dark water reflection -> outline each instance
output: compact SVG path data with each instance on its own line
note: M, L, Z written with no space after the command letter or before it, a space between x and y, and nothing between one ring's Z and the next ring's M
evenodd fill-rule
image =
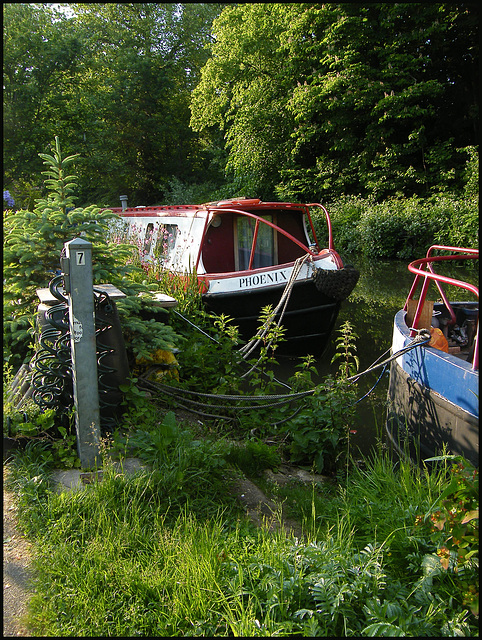
M335 339L340 335L337 331L346 320L350 322L357 337L356 342L357 352L360 362L360 371L364 371L381 356L389 357L389 350L391 346L394 316L404 305L414 277L407 269L407 262L393 261L372 261L344 255L344 262L353 264L360 272L360 279L354 291L342 305L331 342L322 357L317 360L318 380L330 373L336 373L339 360L331 365L331 360L335 352ZM351 437L351 445L367 455L378 439L384 439L384 429L389 372L388 366L375 389L369 396L357 404L355 419L352 429L357 431ZM469 270L461 262L458 266L435 271L478 285L478 270ZM383 370L379 369L362 377L358 382L358 399L367 393L376 382ZM283 381L294 373L298 359L278 357L279 367L277 374ZM450 300L474 300L473 295L460 289L443 287ZM428 298L436 301L440 294L434 285L430 285Z

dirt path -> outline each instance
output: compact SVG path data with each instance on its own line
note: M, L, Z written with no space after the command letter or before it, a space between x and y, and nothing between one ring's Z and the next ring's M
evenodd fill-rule
M32 593L29 587L31 557L30 552L30 544L19 531L15 504L13 495L4 488L3 499L3 590L4 594L3 607L3 637L9 637L22 636L27 637L31 635L23 619L26 614L28 601Z

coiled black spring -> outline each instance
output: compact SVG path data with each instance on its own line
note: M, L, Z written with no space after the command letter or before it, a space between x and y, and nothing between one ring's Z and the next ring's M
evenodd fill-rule
M33 388L32 399L39 406L44 409L55 408L65 417L70 411L73 404L72 363L70 344L70 334L68 314L68 301L59 290L60 285L63 284L63 275L57 275L48 283L51 294L60 302L51 306L46 310L44 316L47 323L39 327L38 350L32 361L33 374L31 383Z
M73 370L68 300L59 290L63 280L63 274L54 277L49 284L49 290L58 303L47 308L41 318L40 310L37 318L38 328L38 349L30 365L33 371L31 384L33 401L43 409L55 408L64 426L69 427L68 416L71 412L74 403L73 392ZM115 304L106 292L99 289L94 289L94 300L100 423L103 436L115 428L121 407L122 396L118 386L127 380L128 372L127 356Z

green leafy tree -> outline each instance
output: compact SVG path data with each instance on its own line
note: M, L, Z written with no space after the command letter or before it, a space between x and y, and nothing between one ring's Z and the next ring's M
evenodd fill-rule
M41 182L32 185L32 175L39 175L42 167L38 154L39 150L47 151L49 142L59 130L59 125L63 115L68 113L68 104L75 94L75 76L81 57L81 42L66 17L48 4L18 3L4 3L3 8L4 27L3 31L4 133L4 181L16 195L16 204L22 206L29 206L29 196L38 197ZM75 124L71 120L70 127Z
M456 150L476 143L478 98L476 94L478 50L476 8L466 4L380 3L362 4L256 3L226 7L213 25L214 41L198 87L193 91L191 124L197 131L220 127L225 134L234 184L246 189L256 188L289 199L319 199L347 193L377 196L425 194L443 187L462 190L465 158Z
M130 203L152 204L160 201L173 175L189 185L207 179L219 180L218 151L204 135L198 136L189 127L189 94L208 55L203 46L209 37L212 20L223 7L216 3L185 4L163 3L76 3L61 5L59 11L48 4L8 4L4 5L4 78L5 142L4 147L5 185L23 206L28 206L29 193L42 185L31 185L31 175L39 175L42 168L37 151L47 151L49 142L58 134L66 151L80 153L77 169L80 202L117 203L120 193L128 193Z
M211 56L202 70L200 82L193 92L191 107L192 112L191 125L197 131L207 130L213 136L218 128L225 132L226 146L229 151L227 171L233 182L233 190L237 195L258 196L267 199L273 196L273 186L279 179L279 170L289 149L290 133L295 122L287 108L287 95L290 79L280 50L289 15L284 5L256 3L252 5L229 5L213 23L214 39L210 46Z
M127 193L131 202L137 204L160 203L173 177L189 184L196 181L196 172L208 179L210 151L203 146L189 127L189 93L207 56L203 48L213 18L220 9L218 4L183 5L164 3L86 3L73 5L78 28L88 33L89 68L81 79L88 82L84 95L83 114L87 114L84 138L79 144L86 161L79 173L91 200L117 203L120 193ZM108 157L109 177L99 185L98 172Z

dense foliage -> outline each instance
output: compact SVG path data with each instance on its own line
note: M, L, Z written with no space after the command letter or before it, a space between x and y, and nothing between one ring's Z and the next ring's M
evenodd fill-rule
M4 186L19 207L31 209L35 198L42 194L38 151L46 152L54 135L59 135L68 154L80 153L77 169L80 203L118 204L118 196L126 193L132 205L214 199L240 195L299 200L334 200L345 194L373 198L378 202L389 196L423 197L442 191L460 193L465 183L464 168L472 147L478 145L478 7L471 3L74 3L66 4L4 3Z
M425 3L317 4L300 3L256 4L231 5L214 21L211 55L202 71L201 81L193 92L191 125L198 130L220 127L225 133L229 150L228 166L236 186L265 198L275 195L285 199L311 200L343 194L373 195L377 199L399 193L424 195L442 188L460 188L465 159L458 150L477 143L477 107L478 13L474 5Z
M210 150L189 127L189 95L207 55L204 47L213 17L220 12L219 4L131 3L70 3L63 11L47 3L5 3L4 8L4 147L5 181L24 207L33 206L27 201L43 187L32 177L41 173L37 153L45 150L55 135L59 135L68 153L79 152L82 158L76 169L81 202L118 203L119 194L127 193L134 204L152 204L159 201L173 177L189 183L195 173L209 179Z
M355 196L342 196L329 205L333 228L334 243L338 250L365 256L376 259L388 259L395 258L404 260L422 257L431 244L474 248L478 247L479 216L478 206L479 202L478 193L472 193L468 182L465 191L456 197L450 193L435 194L427 198L413 196L409 198L391 197L377 203L372 197L365 199ZM319 237L322 238L326 225L325 220L316 213L314 215L315 224L320 230ZM467 176L478 174L478 161L467 172Z

